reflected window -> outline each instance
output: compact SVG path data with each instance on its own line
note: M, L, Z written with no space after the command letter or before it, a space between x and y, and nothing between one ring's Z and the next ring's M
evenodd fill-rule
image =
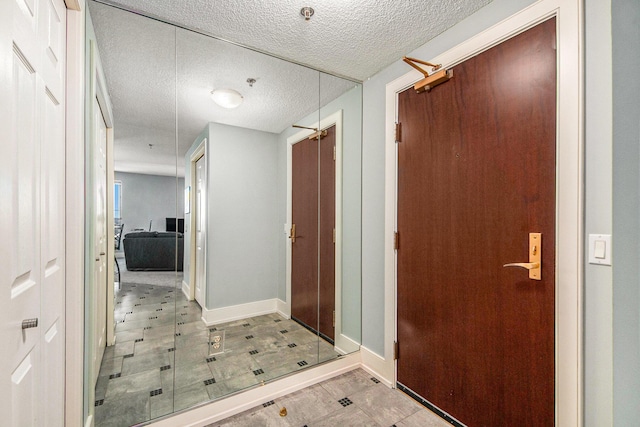
M115 224L120 224L122 217L122 181L114 181L114 216Z

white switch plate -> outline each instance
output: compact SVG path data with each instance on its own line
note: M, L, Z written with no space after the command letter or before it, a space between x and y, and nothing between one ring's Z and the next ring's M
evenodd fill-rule
M611 243L611 235L593 234L589 234L589 240L588 255L590 264L605 265L611 266L611 254L612 250Z

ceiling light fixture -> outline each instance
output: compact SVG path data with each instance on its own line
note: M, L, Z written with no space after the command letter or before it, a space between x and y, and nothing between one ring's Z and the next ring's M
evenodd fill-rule
M224 108L231 109L238 107L243 101L243 96L238 92L232 89L216 89L211 92L211 96L214 102L218 105Z
M304 17L306 21L309 21L314 14L314 9L310 7L304 7L300 10L300 14Z

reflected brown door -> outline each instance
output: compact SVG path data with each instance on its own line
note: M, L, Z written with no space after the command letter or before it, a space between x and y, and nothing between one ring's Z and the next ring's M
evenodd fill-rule
M334 341L335 280L335 246L334 241L335 219L335 158L334 154L335 144L335 125L327 129L327 135L321 139L320 148L320 206L319 215L320 231L319 236L320 264L319 325L319 332L332 342Z
M295 241L292 240L291 279L292 317L332 341L334 338L333 313L335 305L335 252L333 240L333 232L335 225L335 165L334 160L335 126L331 126L321 141L320 147L317 140L304 139L292 146L292 222L295 226Z
M453 79L421 95L410 88L399 95L398 112L402 130L398 150L398 232L397 269L398 385L469 426L552 426L554 422L554 364L556 71L555 22L553 18L455 67ZM507 263L528 261L530 232L542 233L542 281L532 280L525 269L502 267Z

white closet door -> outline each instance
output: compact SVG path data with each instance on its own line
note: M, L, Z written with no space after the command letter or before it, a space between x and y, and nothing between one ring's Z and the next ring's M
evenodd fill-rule
M5 131L2 143L1 192L2 200L0 211L4 249L0 261L1 292L0 297L0 319L3 341L1 353L2 376L0 382L2 424L17 426L62 426L64 422L65 327L64 322L65 254L65 115L64 100L65 83L66 9L62 0L8 0L0 6L0 56L3 60L0 70L0 98L6 100L0 110L0 126Z

